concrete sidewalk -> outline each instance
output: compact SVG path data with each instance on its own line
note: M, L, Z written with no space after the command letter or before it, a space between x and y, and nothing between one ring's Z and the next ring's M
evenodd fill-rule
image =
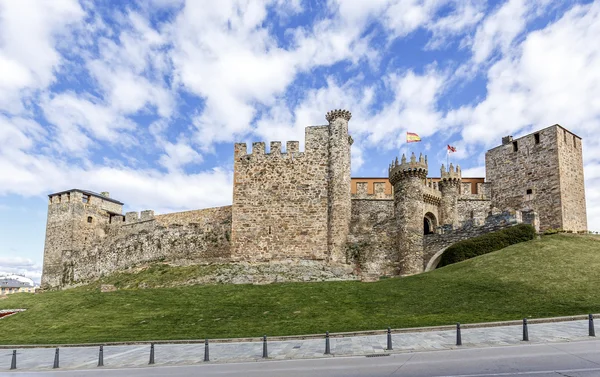
M298 339L278 341L268 341L268 357L275 360L368 355L382 355L388 353L394 353L451 349L456 348L456 330L426 331L421 330L416 332L399 332L392 335L393 351L386 350L387 342L386 334L376 335L341 337L330 337L331 355L325 355L325 339ZM568 321L532 324L528 326L530 343L539 343L590 340L587 320ZM462 347L485 347L522 344L522 325L467 328L462 329ZM155 344L155 365L180 365L203 363L204 351L204 343L192 344ZM151 345L137 345L104 346L104 368L122 368L148 366ZM210 362L262 361L263 342L210 343ZM54 362L55 348L17 348L17 367L16 371L51 370ZM60 369L88 369L97 367L99 347L60 347ZM12 350L0 349L0 372L7 372L11 365Z

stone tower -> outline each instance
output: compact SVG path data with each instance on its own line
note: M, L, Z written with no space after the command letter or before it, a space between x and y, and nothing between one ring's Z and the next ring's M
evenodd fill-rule
M486 155L486 180L492 184L492 204L501 210L512 209L528 211L532 210L539 213L540 231L558 228L575 232L587 230L586 209L581 138L557 124L514 140L511 136L504 137L501 145L488 151Z
M74 271L74 265L78 263L88 263L83 252L96 239L103 236L104 226L110 222L113 215L121 215L123 203L110 198L108 193L99 194L85 190L74 189L49 195L49 200L42 277L41 281L42 287L54 287L66 285L75 280Z
M441 172L441 178L438 185L442 194L440 206L440 223L446 225L452 225L455 229L459 224L458 203L458 199L460 195L461 179L461 171L459 166L457 166L455 171L453 164L451 162L447 171L445 167L442 163Z
M250 154L245 143L235 143L231 242L233 260L269 261L302 259L345 262L345 247L350 225L351 212L350 161L351 138L348 133L348 123L352 115L347 110L333 110L326 114L328 125L306 127L304 152L300 150L298 141L287 141L285 153L281 149L281 142L273 141L267 154L265 142L254 142Z
M389 167L389 179L394 188L394 213L397 223L398 271L400 275L410 275L422 272L423 268L423 218L425 207L423 192L425 186L424 182L428 173L427 159L421 154L417 162L414 152L408 163L404 154L399 163L397 159Z
M329 153L328 162L329 166L328 187L329 202L328 207L328 241L329 261L340 262L346 258L344 249L349 231L351 215L351 176L350 157L352 140L348 132L348 123L351 118L351 113L346 110L332 110L326 114L326 119L329 123Z

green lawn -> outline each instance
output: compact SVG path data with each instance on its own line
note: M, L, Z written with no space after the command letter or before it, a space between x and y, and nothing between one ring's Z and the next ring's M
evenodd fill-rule
M221 285L144 289L125 289L110 293L100 293L96 285L69 290L39 294L17 294L0 301L0 309L27 308L26 312L0 320L0 344L96 342L140 340L191 339L302 334L377 329L451 324L580 314L600 311L600 237L561 234L514 245L502 250L416 276L381 280L374 283L349 282L295 283L263 285ZM136 276L117 275L111 279L119 284L119 279L139 279L146 273L150 282L157 273L164 282L171 275L181 275L182 270L175 268L145 271Z

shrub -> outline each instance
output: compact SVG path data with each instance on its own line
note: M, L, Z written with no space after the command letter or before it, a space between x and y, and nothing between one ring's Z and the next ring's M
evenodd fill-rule
M461 241L449 247L442 255L442 256L437 268L455 263L481 255L502 249L510 245L534 239L536 235L534 227L528 224L520 224L515 226L495 232L490 233L477 237Z

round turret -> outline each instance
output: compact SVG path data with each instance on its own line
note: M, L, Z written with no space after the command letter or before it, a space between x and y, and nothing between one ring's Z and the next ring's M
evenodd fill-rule
M460 196L461 176L461 169L457 164L456 171L452 163L448 169L442 164L441 171L441 179L439 183L439 187L442 195L442 199L440 205L441 223L447 225L451 225L456 228L459 224L458 215L458 197Z
M419 273L423 271L423 218L425 206L423 192L428 171L427 157L420 155L418 160L413 152L409 162L404 154L399 162L397 158L389 167L389 179L394 188L394 212L397 223L398 250L397 261L397 267L399 275L410 275Z
M399 181L407 177L416 177L421 179L425 179L428 173L428 168L427 157L420 154L418 162L415 155L413 152L409 163L403 153L400 163L397 157L389 167L389 179L391 184L394 185Z
M326 116L326 120L331 123L333 121L338 118L342 118L348 121L351 119L352 115L349 111L341 109L335 109L337 110L332 110L327 113Z

